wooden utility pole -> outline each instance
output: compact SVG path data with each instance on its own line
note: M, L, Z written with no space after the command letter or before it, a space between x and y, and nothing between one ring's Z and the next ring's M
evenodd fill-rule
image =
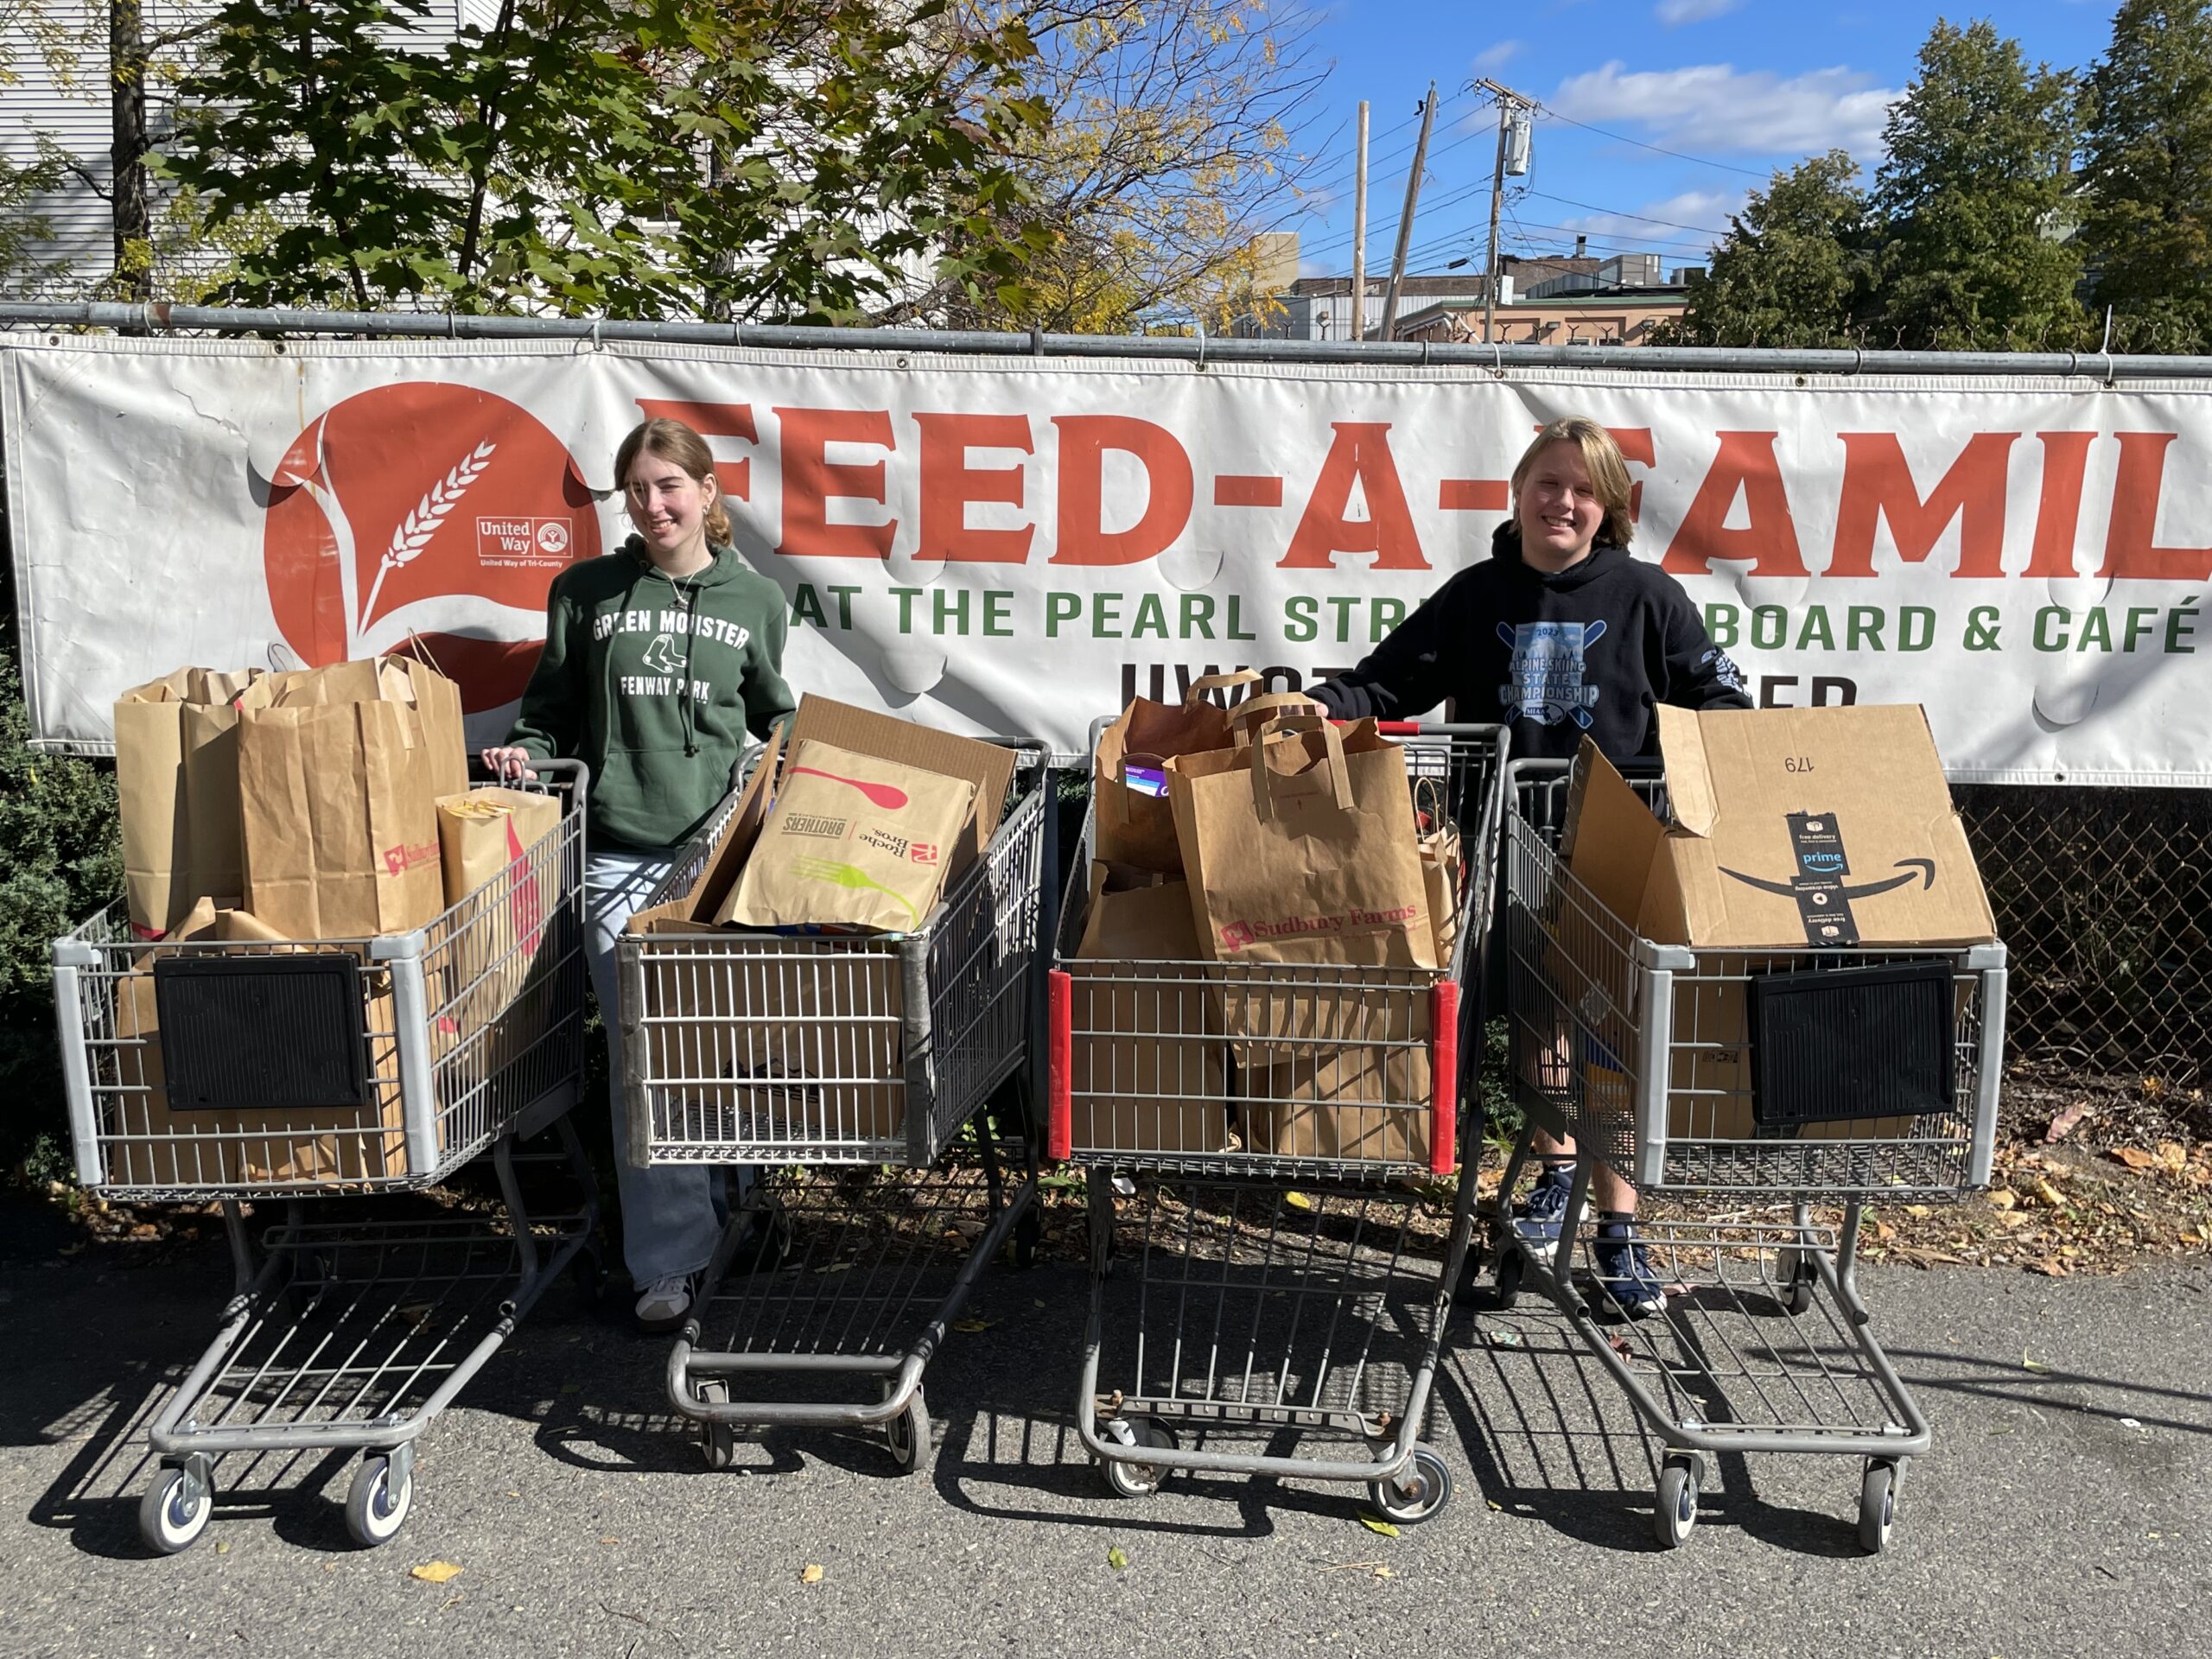
M1367 185L1370 119L1370 105L1365 99L1358 104L1356 177L1355 219L1351 300L1351 338L1355 342L1363 338L1363 312L1365 276L1365 245L1367 225Z
M1511 124L1517 111L1533 102L1499 83L1483 78L1475 84L1495 95L1499 99L1499 128L1489 218L1488 244L1484 270L1484 344L1495 340L1495 309L1499 293L1498 246L1503 193Z
M1435 82L1432 81L1423 109L1423 119L1410 169L1380 330L1379 337L1386 341L1392 339L1401 287L1409 251L1411 233L1425 163L1426 150L1431 135L1437 100Z

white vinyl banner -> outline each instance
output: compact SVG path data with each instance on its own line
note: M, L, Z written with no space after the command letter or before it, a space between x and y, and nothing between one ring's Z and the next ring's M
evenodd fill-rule
M1174 698L1198 674L1249 665L1289 690L1353 664L1453 570L1487 556L1515 461L1540 423L1581 412L1614 430L1637 482L1635 552L1679 576L1763 705L1920 702L1956 779L2188 785L2212 783L2212 391L2191 383L2108 389L2090 382L1322 367L531 344L117 340L0 336L0 405L29 716L43 747L100 751L117 692L181 665L319 664L419 642L464 687L475 739L501 735L542 639L547 583L627 533L611 463L620 437L644 415L677 415L709 437L745 558L781 586L791 607L791 684L963 731L1031 734L1079 752L1090 721L1138 693Z

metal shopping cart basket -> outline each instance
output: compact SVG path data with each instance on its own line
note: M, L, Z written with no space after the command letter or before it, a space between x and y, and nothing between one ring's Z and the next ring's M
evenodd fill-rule
M1481 1052L1480 991L1506 746L1503 728L1390 723L1381 729L1402 740L1417 803L1433 823L1456 824L1464 850L1457 895L1458 927L1446 972L1081 958L1096 830L1095 806L1068 877L1051 988L1052 1084L1050 1153L1086 1168L1090 1239L1090 1299L1077 1418L1080 1438L1118 1495L1147 1494L1177 1469L1364 1484L1376 1509L1396 1522L1425 1520L1449 1501L1451 1477L1442 1457L1423 1442L1446 1313L1472 1229L1475 1147L1463 1143L1459 1103ZM1274 1065L1240 1064L1236 1011L1265 1001L1272 1029L1309 1029L1331 1039L1270 1046ZM1109 1298L1115 1257L1128 1248L1137 1263L1135 1297ZM1268 1440L1263 1452L1204 1445L1222 1432ZM1225 1147L1231 1099L1241 1119L1241 1146ZM1103 1380L1109 1324L1121 1370ZM1324 1449L1294 1455L1282 1436Z
M1694 950L1652 943L1609 912L1568 871L1557 852L1569 785L1566 762L1521 761L1511 766L1504 858L1512 1087L1528 1117L1490 1220L1500 1306L1511 1306L1525 1277L1562 1310L1664 1446L1655 1523L1662 1544L1679 1545L1695 1522L1705 1454L1808 1452L1863 1459L1859 1535L1870 1553L1886 1547L1904 1461L1928 1448L1929 1427L1876 1338L1854 1277L1862 1211L1869 1198L1938 1201L1988 1184L1999 1080L2007 969L2001 944L1960 949ZM1595 1238L1587 1208L1593 1163L1618 1171L1644 1195L1734 1201L1725 1219L1638 1219L1661 1278L1682 1288L1630 1336L1599 1322L1611 1308L1591 1261L1581 1292L1575 1263ZM1540 1128L1575 1138L1574 1181L1555 1242L1520 1238L1506 1209ZM1883 1088L1910 1085L1881 1121L1867 1117L1866 1069L1832 1047L1840 1030L1846 1042L1884 1045ZM1763 1201L1791 1208L1788 1223L1746 1219L1745 1200ZM1663 780L1630 780L1655 811L1664 809ZM1815 1202L1841 1204L1840 1225L1815 1224ZM1842 1092L1847 1116L1813 1108L1815 1097Z
M499 1346L550 1281L575 1262L597 1220L592 1176L568 1114L576 1097L583 1058L582 873L586 770L577 762L540 763L544 787L564 798L561 825L500 875L415 932L361 940L139 942L119 901L54 944L54 977L67 1097L79 1179L97 1197L137 1202L220 1202L237 1277L218 1332L149 1431L162 1470L139 1507L140 1532L155 1550L173 1554L196 1541L213 1513L216 1463L226 1454L360 1450L344 1509L349 1532L365 1547L389 1541L410 1513L416 1440ZM399 1204L391 1196L433 1186L488 1149L502 1203L497 1209ZM566 1166L578 1197L556 1214L531 1214L522 1178L536 1163ZM281 1218L252 1237L245 1203L282 1199ZM559 1151L519 1154L517 1144L550 1131Z
M646 1161L764 1166L729 1218L668 1363L667 1393L676 1410L696 1422L709 1465L729 1466L741 1427L877 1428L906 1471L926 1466L931 1440L922 1376L986 1267L1011 1241L1025 1262L1034 1250L1042 989L1033 968L1052 849L1052 775L1043 745L1004 738L1019 756L1007 808L982 856L957 877L919 930L903 935L802 938L686 925L624 937L618 944L626 1089L635 1154ZM706 868L738 804L735 795L676 864L654 903L686 894ZM869 1398L831 1399L857 1382ZM761 1383L740 1397L740 1378Z

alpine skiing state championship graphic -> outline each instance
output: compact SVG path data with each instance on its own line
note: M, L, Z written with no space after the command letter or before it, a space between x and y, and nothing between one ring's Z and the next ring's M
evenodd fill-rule
M271 480L262 543L272 613L284 643L310 667L409 647L410 643L460 683L467 712L495 709L518 699L542 645L546 593L552 578L573 562L601 552L595 505L563 445L535 417L512 402L472 387L416 381L371 389L342 400L310 423L289 448Z

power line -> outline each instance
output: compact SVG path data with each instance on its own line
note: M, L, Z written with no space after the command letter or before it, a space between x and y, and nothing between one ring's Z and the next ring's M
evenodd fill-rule
M1545 115L1611 139L1649 151L1713 168L1732 172L1770 181L1772 169L1763 171L1747 168L1661 147L1578 120L1539 102L1534 106Z
M1609 208L1531 190L1528 194L1533 197L1580 208L1588 212L1687 230L1706 235L1725 238L1732 233L1727 230L1675 221Z

